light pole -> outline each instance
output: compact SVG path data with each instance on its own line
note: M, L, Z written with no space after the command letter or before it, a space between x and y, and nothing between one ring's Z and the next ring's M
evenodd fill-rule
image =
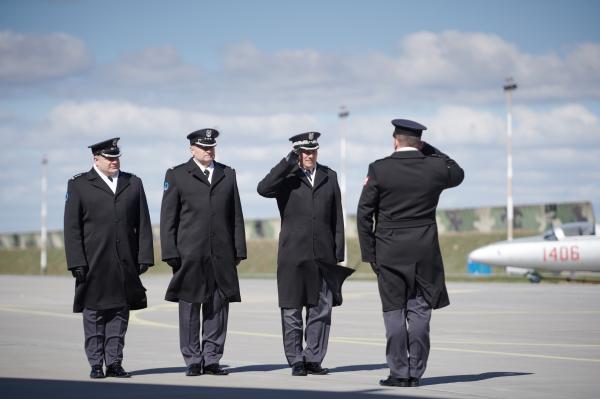
M345 122L349 115L349 112L345 106L341 106L338 115L340 119L340 183L341 201L343 214L344 236L344 260L341 264L345 267L348 262L347 255L348 251L346 237L347 234L346 229L347 224L346 221L346 171L346 124Z
M512 179L513 175L512 160L512 92L516 90L517 86L512 77L508 77L503 87L507 97L507 213L506 217L507 229L507 240L510 241L513 239L513 217L514 211L512 189Z
M47 221L46 223L47 215L47 166L48 160L45 154L42 160L42 168L41 191L41 223L40 246L41 251L40 260L40 268L41 274L46 274L47 268Z

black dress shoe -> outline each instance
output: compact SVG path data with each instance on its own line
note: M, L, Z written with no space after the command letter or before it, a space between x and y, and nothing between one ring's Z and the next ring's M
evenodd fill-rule
M192 364L187 367L185 374L187 376L200 376L202 373L201 364L197 363L198 364Z
M390 376L388 376L388 378L384 380L380 380L380 385L384 386L405 387L409 386L409 379L405 378L398 378Z
M229 374L229 371L220 367L218 363L217 363L209 365L203 367L203 374L208 374L213 375L224 376Z
M411 377L412 378L409 378L408 386L411 387L419 387L420 385L420 380L419 378L415 378Z
M120 362L116 362L106 367L108 368L106 370L106 377L126 378L130 378L131 376L130 374L123 369Z
M319 375L323 375L328 374L329 370L326 368L322 368L320 364L315 362L306 362L305 365L306 372L309 374Z
M306 376L307 374L307 370L303 362L299 362L292 365L292 376Z
M98 379L105 378L105 375L103 371L102 365L98 365L96 366L92 366L90 374L90 378L94 379Z

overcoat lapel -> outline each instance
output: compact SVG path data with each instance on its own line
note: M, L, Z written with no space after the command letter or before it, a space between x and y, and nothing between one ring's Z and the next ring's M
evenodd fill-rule
M328 180L328 175L317 163L317 169L315 173L314 191L315 190L316 190Z
M199 166L194 162L193 158L191 158L188 162L186 167L189 173L194 177L199 180L203 183L209 186L210 186L210 184L207 178L202 172Z
M212 180L211 185L211 190L223 179L225 175L221 166L215 162L214 165Z
M96 187L102 190L113 197L114 194L110 188L101 178L95 170L93 167L87 174L87 177L91 184Z
M117 186L115 194L115 196L119 196L123 191L124 189L130 185L130 181L131 175L123 173L119 173L118 181L117 182Z
M308 178L304 172L301 168L299 168L295 171L295 175L306 185L307 185L312 191L313 187L308 179Z

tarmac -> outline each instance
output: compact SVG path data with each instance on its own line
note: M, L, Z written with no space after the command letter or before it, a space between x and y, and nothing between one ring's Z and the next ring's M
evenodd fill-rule
M600 398L600 286L576 284L480 283L448 283L451 306L433 312L431 331L432 347L427 370L419 388L381 387L377 382L389 374L385 360L385 336L380 302L375 281L348 281L344 287L344 305L334 308L329 347L323 366L331 369L328 376L292 377L283 353L280 320L275 279L245 279L240 281L243 302L230 305L229 330L222 365L229 369L231 375L187 377L178 344L177 305L162 300L169 280L169 275L142 276L148 295L149 308L131 313L123 366L134 376L130 379L89 380L89 369L83 349L82 315L72 313L73 279L68 277L8 276L0 276L0 397L5 398L196 398L373 399L391 396L408 398Z

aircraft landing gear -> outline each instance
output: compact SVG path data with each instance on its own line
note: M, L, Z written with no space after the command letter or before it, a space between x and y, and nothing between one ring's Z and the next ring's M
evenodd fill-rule
M536 284L541 282L542 276L535 272L529 272L531 273L527 273L526 276L529 280L531 283L535 283Z

